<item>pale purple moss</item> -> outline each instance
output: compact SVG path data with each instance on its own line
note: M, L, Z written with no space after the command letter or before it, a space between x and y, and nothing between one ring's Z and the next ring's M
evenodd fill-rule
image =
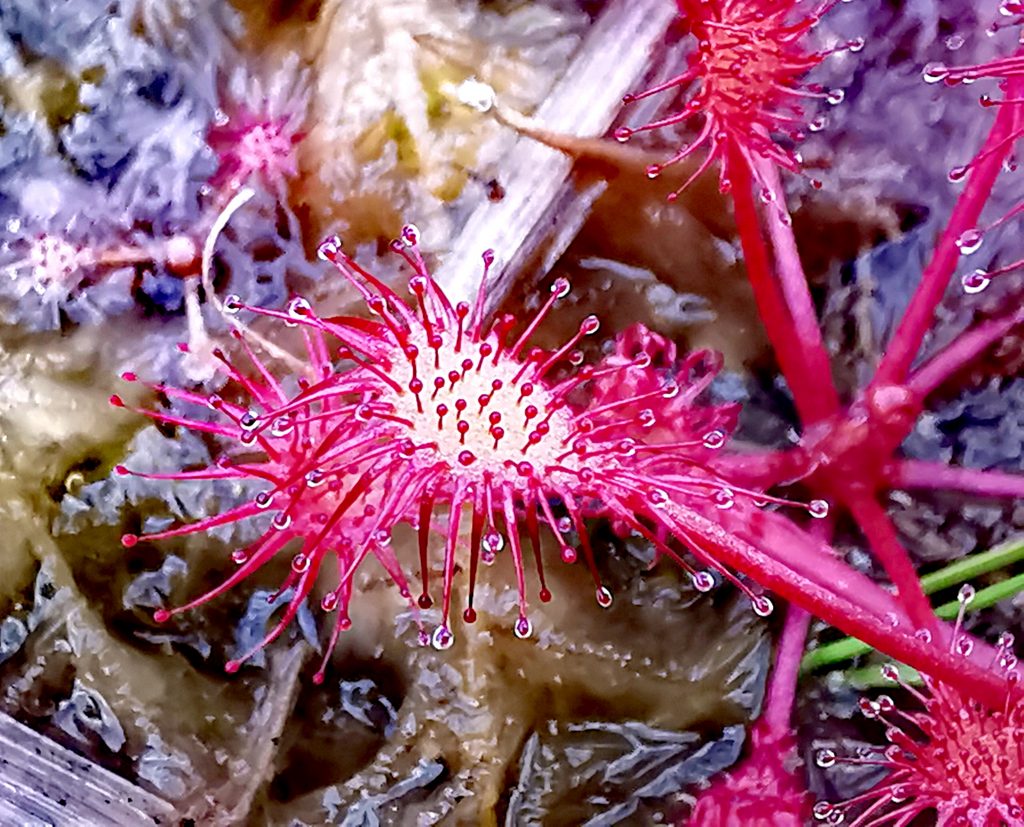
M265 83L242 69L222 74L223 61L236 54L232 42L241 29L237 13L218 4L96 3L13 2L0 7L0 22L7 36L0 39L0 59L16 77L39 57L57 61L76 83L80 113L54 129L37 119L1 110L4 132L0 139L0 221L5 223L0 260L0 312L4 321L38 329L97 322L139 304L144 312L180 313L184 297L183 276L198 273L198 253L215 218L231 195L244 184L260 191L219 237L213 261L213 284L253 305L281 304L296 276L308 283L320 273L307 262L299 221L286 202L285 183L298 170L294 150L305 115L307 80L295 60L273 69ZM271 116L284 129L281 155L262 165L253 159L252 141L242 140L238 152L221 140L209 145L232 111ZM226 170L247 172L227 182ZM47 198L32 197L46 188Z

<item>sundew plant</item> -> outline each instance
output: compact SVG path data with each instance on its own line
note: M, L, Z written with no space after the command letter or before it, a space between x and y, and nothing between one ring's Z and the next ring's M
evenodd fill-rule
M924 54L924 47L893 43L850 10L868 0L678 0L655 78L624 96L617 123L603 136L546 135L545 142L577 155L599 154L612 179L640 163L632 202L668 191L655 210L725 210L729 252L744 273L769 350L767 372L787 425L787 439L758 446L744 432L745 405L722 392L734 370L721 355L587 307L565 275L526 282L524 310L498 292L503 265L517 254L479 238L479 283L471 296L456 295L441 279L428 225L393 204L394 240L340 237L309 238L312 209L296 200L316 163L302 153L317 126L309 101L317 82L293 54L268 84L238 68L204 73L198 31L188 49L151 38L132 55L142 68L175 54L174 90L139 94L131 113L107 103L119 124L151 116L152 147L181 180L173 196L144 214L130 173L144 174L139 151L86 177L46 154L42 126L12 117L2 140L30 147L31 176L16 195L24 216L8 220L0 292L10 324L67 331L112 317L157 319L180 343L127 357L109 406L172 444L194 446L185 460L122 449L96 497L75 513L121 507L118 554L159 560L168 546L228 557L213 583L150 588L145 634L166 647L236 594L259 595L269 608L209 678L237 688L291 645L320 653L301 681L324 693L347 667L346 635L382 600L372 578L384 579L401 607L394 629L378 620L375 634L404 635L420 656L444 669L499 634L482 616L504 595L515 647L541 647L551 635L574 639L576 612L611 612L617 598L613 574L631 548L644 550L646 575L671 568L701 606L737 595L774 635L772 666L760 707L733 762L676 783L669 818L698 825L1024 825L1024 700L1011 625L992 607L1024 590L1016 552L967 553L939 570L900 525L894 504L911 491L968 510L977 502L1024 503L1024 476L1013 469L916 456L913 441L963 392L990 381L1013 387L1024 364L1018 142L1024 134L1024 53L1016 37L1024 6L1014 0L930 22L944 37L946 58L921 60L903 94L936 100L968 118L977 141L954 146L955 163L938 170L926 147L893 150L918 160L943 206L900 227L895 205L874 204L893 235L915 233L923 251L872 358L850 357L822 323L830 308L814 259L818 199L866 213L865 202L839 190L843 171L864 164L856 118L841 118L884 54ZM842 694L858 693L863 743L814 743L799 721L834 717ZM405 162L416 119L396 106L362 141L384 134ZM98 103L59 135L73 153L98 119ZM447 78L432 85L431 119L460 104ZM567 583L584 583L591 600L556 614ZM391 47L442 50L444 39L421 31ZM893 147L918 140L923 128L882 127ZM340 677L346 715L375 724ZM52 210L39 211L50 179L68 183ZM550 611L559 628L537 635L537 619ZM937 607L929 595L952 587L957 600ZM459 63L461 88L485 84ZM580 567L585 578L555 578L557 567ZM810 672L839 664L825 684ZM152 24L153 3L133 21ZM490 103L504 105L498 79Z

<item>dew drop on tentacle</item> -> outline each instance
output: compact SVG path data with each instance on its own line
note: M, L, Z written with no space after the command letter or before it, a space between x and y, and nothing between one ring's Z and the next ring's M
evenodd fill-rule
M814 499L809 502L807 508L809 515L817 519L822 519L828 516L829 512L829 506L828 502L822 499Z
M961 277L961 284L965 293L970 294L976 294L985 290L991 282L988 272L982 269L977 269Z
M726 436L723 431L716 429L705 434L702 439L702 443L704 447L713 450L720 449L725 444Z
M770 598L764 595L760 595L753 598L751 603L754 613L761 617L767 617L771 615L774 609L774 605Z
M735 495L731 489L724 487L716 490L712 496L712 500L717 508L724 510L731 509L735 503Z
M982 245L984 238L984 234L979 228L971 228L963 232L956 238L955 243L961 254L965 256L970 255L977 251Z
M955 646L957 652L964 657L970 656L974 649L974 641L969 637L961 637L956 641Z
M317 249L317 254L320 259L326 261L333 261L340 253L343 245L340 237L336 235L331 235L323 240Z
M287 315L292 319L296 320L309 318L312 313L312 309L308 300L300 296L291 299L287 306Z
M517 638L522 639L527 639L532 635L533 629L532 624L526 616L520 615L514 625L514 633Z
M926 83L932 84L937 83L950 76L951 70L945 64L937 62L933 62L926 65L923 70L922 75Z
M441 625L436 628L431 638L431 644L436 650L443 651L451 648L454 643L454 636L448 627Z
M595 595L598 605L604 608L610 608L613 602L613 596L610 590L606 586L601 586L596 589Z
M820 767L826 769L835 766L837 759L836 753L830 749L822 749L818 751L814 762Z
M692 574L691 578L693 586L695 590L702 593L706 593L712 590L715 585L715 578L710 572L704 571L697 571Z
M668 503L669 499L667 492L658 488L651 488L647 494L647 500L649 504L657 508L661 507Z

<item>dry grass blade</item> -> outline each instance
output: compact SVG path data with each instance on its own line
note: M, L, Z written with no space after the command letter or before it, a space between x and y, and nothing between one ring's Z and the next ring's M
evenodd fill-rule
M177 813L170 803L132 784L30 729L8 716L0 714L0 824L27 827L50 825L57 827L87 827L98 824L107 827L135 827L173 824Z
M575 236L598 193L591 187L578 194L567 181L573 162L565 153L520 136L507 155L503 167L506 197L498 203L484 202L470 215L437 276L452 300L472 300L480 280L480 250L494 247L502 270L489 289L489 310L499 304L525 266L541 258L541 270L551 266ZM550 132L589 136L604 134L621 108L623 95L639 85L651 56L677 11L669 0L612 0L590 30L568 69L531 120Z

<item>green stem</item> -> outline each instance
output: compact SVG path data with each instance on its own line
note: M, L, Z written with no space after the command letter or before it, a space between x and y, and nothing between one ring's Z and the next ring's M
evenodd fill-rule
M921 578L921 585L924 592L930 594L974 579L990 572L1002 569L1024 558L1024 537L1015 537L987 551L960 560ZM818 647L805 655L801 664L801 673L805 674L833 664L843 662L872 651L871 647L855 638L849 637L830 644ZM1018 575L978 591L967 607L968 612L983 609L1024 590L1024 575ZM945 620L954 620L961 604L955 600L940 606L935 610L938 617Z

